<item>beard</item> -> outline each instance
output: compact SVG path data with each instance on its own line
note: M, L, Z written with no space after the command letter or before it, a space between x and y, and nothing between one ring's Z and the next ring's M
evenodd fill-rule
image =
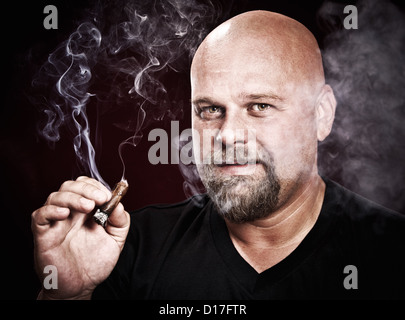
M275 211L279 204L280 182L275 172L273 159L267 153L257 151L255 159L245 159L244 163L256 163L256 169L252 174L246 175L234 175L222 174L219 170L218 165L214 164L214 160L219 156L218 152L211 154L211 161L207 161L203 164L198 164L197 167L202 181L218 212L226 219L234 223L242 223L264 218L268 216ZM237 149L234 151L242 158L245 152ZM225 150L221 151L223 159L226 157ZM257 168L261 165L264 171Z

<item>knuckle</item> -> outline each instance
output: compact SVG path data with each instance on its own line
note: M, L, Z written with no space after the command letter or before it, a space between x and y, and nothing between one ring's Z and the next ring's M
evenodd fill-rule
M53 200L57 193L58 192L53 192L50 194L49 195L45 203L45 205L47 205L51 204Z
M38 210L33 211L31 215L31 220L35 221L37 218L38 213L40 210L41 209L36 209Z
M75 180L77 181L81 181L91 179L89 177L85 176L80 176Z
M32 212L31 217L31 230L36 230L36 227L39 223L41 219L41 215L45 214L44 213L44 210L46 210L47 206L44 206Z
M65 181L61 184L60 189L60 190L64 190L69 189L69 188L71 185L73 181L69 180L68 180L66 181Z
M92 184L86 183L84 182L81 186L81 188L82 194L86 194L88 192L94 189L94 186L90 185Z

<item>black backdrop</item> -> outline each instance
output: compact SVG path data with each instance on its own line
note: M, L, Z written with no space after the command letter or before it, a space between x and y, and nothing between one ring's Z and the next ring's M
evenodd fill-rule
M47 58L48 54L74 31L78 23L84 19L84 9L93 6L93 1L40 1L11 2L3 11L2 24L2 73L2 90L0 151L1 189L1 253L2 277L1 292L3 299L35 299L40 285L34 273L32 252L33 246L30 228L31 213L45 202L48 194L58 189L63 181L75 178L79 173L70 137L64 136L51 148L37 133L37 126L39 119L39 111L30 98L32 77L35 71ZM155 143L146 141L148 132L154 128L165 128L168 132L171 124L167 121L157 121L144 128L144 137L136 148L125 148L124 153L130 189L123 202L128 211L153 203L171 203L185 199L182 176L177 165L150 165L147 155L150 146ZM316 14L324 1L249 1L217 1L224 12L222 20L241 12L254 9L264 9L279 12L294 18L304 24L314 33L322 47L324 38L328 31L319 24ZM122 168L116 151L118 143L129 136L106 122L101 129L105 135L101 157L97 158L100 172L108 183L112 185L121 178ZM43 9L48 3L58 7L59 21L57 30L46 30L43 26ZM183 101L187 101L189 94L188 76L186 72L172 76L171 86L182 87ZM185 105L180 130L190 127L190 110ZM405 196L394 209L405 213ZM338 172L333 178L344 184Z

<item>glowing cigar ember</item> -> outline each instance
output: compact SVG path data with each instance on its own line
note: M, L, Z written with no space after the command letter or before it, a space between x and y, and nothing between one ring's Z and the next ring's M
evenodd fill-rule
M109 216L113 211L126 193L129 187L129 186L126 180L121 180L123 181L118 182L116 186L112 192L112 197L109 201L105 203L98 209L97 210L93 217L96 222L102 226L105 227L106 222Z

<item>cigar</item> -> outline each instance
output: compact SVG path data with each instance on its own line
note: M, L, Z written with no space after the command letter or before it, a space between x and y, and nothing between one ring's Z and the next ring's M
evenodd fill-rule
M104 227L106 223L108 218L113 211L126 193L128 189L129 186L126 180L121 180L123 181L118 182L112 192L112 197L109 201L105 203L100 207L97 210L93 216L94 220L100 225Z

